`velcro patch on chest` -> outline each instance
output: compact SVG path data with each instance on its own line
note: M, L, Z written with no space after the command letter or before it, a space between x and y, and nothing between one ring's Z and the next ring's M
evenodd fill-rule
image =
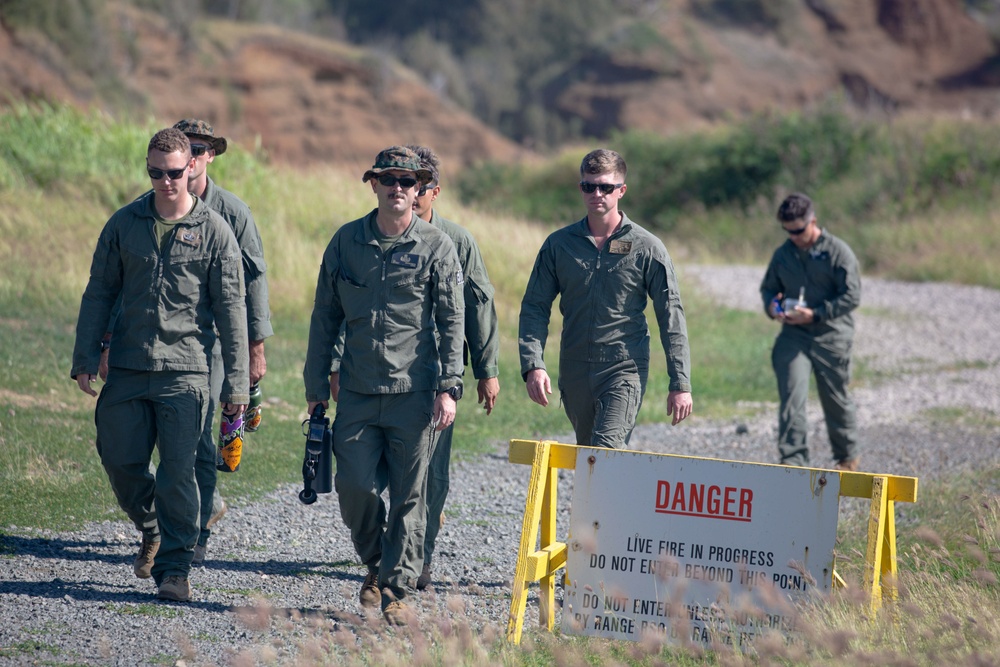
M187 245L194 247L198 247L201 242L201 235L197 232L193 230L184 228L178 230L176 237L178 241Z
M632 241L611 240L609 244L609 254L618 254L623 255L631 253Z
M396 252L391 256L390 261L393 265L401 266L407 268L416 269L418 264L419 255L413 253L401 252Z

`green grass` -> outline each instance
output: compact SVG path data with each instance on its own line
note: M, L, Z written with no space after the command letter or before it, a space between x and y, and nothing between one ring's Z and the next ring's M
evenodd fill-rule
M180 609L173 607L160 604L146 603L141 604L127 604L113 605L110 607L116 614L151 617L172 618L179 617L182 613Z

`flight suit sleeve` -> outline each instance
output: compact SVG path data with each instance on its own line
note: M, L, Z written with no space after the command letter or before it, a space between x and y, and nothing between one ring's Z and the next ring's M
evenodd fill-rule
M834 258L834 274L837 284L837 295L832 299L825 300L821 303L813 306L814 316L816 322L835 319L852 311L859 306L861 298L861 282L859 264L854 253L845 245L839 248Z
M494 300L495 290L491 283L478 245L474 241L470 246L465 266L465 284L464 288L465 308L465 339L469 349L469 359L475 379L484 379L498 377L499 373L498 363L500 342L499 337L499 327Z
M303 375L307 401L325 401L330 399L329 377L334 347L337 342L345 317L344 312L337 290L336 282L340 269L336 248L336 235L324 255L318 276L313 309L311 319L307 352Z
M438 378L438 391L461 385L464 367L462 355L464 338L465 316L464 291L464 275L453 243L447 237L443 237L444 241L437 252L436 266L431 275L435 322L439 336L440 374Z
M680 295L679 286L673 264L665 249L653 247L647 269L647 292L652 302L659 327L661 343L665 351L669 381L669 391L691 392L690 369L690 350L685 315Z
M237 220L235 230L242 257L246 287L246 301L248 337L250 341L261 341L274 334L270 319L268 285L266 273L267 267L264 257L263 246L259 231L252 214L248 209Z
M221 238L218 251L213 259L209 281L212 310L221 342L223 362L225 371L220 398L220 403L249 404L249 348L246 323L245 287L242 257L237 241L228 224L218 217Z
M117 216L113 216L106 224L99 237L92 261L89 280L82 297L78 319L71 371L72 379L82 374L97 375L101 351L100 343L108 329L113 309L120 296L123 283L123 267L117 231Z
M523 379L533 369L546 369L544 358L544 349L546 344L551 313L552 304L559 291L559 287L554 256L550 241L546 240L538 254L523 296L519 316L519 326L518 341L521 371Z
M784 287L779 277L777 269L777 250L773 256L766 270L760 286L760 292L763 303L764 313L771 317L769 310L770 304L777 295L784 292Z

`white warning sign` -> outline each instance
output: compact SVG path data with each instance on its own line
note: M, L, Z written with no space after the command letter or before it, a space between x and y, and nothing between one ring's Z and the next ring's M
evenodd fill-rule
M575 471L562 620L563 632L637 641L649 633L673 643L726 644L745 648L760 633L775 631L790 635L794 632L794 601L810 596L828 594L832 584L840 486L839 474L809 469L652 454L643 452L580 448Z

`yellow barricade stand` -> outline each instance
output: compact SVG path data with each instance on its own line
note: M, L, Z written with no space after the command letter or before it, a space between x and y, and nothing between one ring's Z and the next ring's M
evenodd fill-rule
M511 463L530 464L532 468L530 477L507 627L507 639L518 645L522 634L529 584L539 582L539 625L553 631L555 615L555 574L567 562L567 544L556 540L557 469L575 469L579 446L548 441L516 440L510 440L509 459ZM873 612L880 608L883 597L894 600L896 594L895 582L897 565L894 503L899 502L916 502L918 478L837 471L840 476L840 496L871 499L863 585L869 596L869 603ZM834 584L845 587L843 579L834 571Z

